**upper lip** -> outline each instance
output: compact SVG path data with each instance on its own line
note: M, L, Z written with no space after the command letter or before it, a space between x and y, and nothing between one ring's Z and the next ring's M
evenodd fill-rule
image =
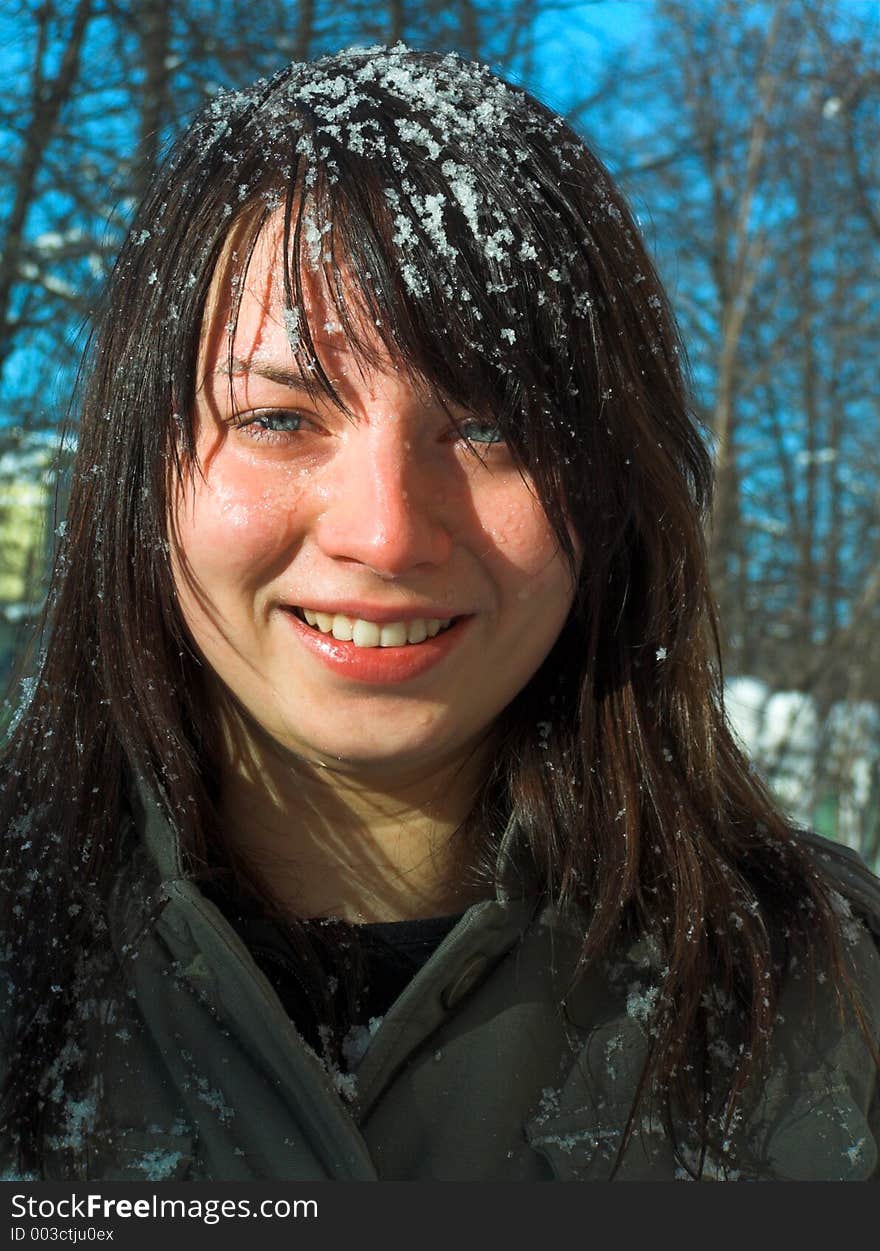
M343 615L381 624L412 621L418 619L450 620L462 614L451 611L448 606L426 605L399 605L395 606L370 604L358 601L338 601L331 604L326 601L308 600L302 603L283 603L282 608L289 610L296 608L306 608L314 612L325 613L329 615Z

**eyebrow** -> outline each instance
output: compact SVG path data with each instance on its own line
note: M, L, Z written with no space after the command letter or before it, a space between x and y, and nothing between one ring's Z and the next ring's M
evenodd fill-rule
M248 362L234 357L230 362L219 365L215 372L226 377L232 377L244 374L254 374L293 390L298 390L312 397L328 398L326 388L318 380L308 378L296 369L291 369L272 361L258 358Z
M351 411L340 395L330 395L324 385L317 379L308 378L297 369L292 369L276 361L258 355L248 361L234 356L229 363L223 362L217 366L215 373L227 377L233 377L245 374L254 374L293 390L298 391L314 399L318 399L334 403L344 412ZM443 402L446 407L469 407L447 398ZM339 380L330 378L334 391ZM344 389L346 384L343 378L342 383Z

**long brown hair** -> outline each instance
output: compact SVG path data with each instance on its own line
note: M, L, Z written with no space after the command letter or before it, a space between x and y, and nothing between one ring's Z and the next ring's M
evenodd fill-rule
M689 402L675 321L625 202L588 146L540 103L475 64L398 48L350 52L284 70L271 80L212 101L172 151L140 209L113 272L91 346L67 524L45 612L43 646L2 755L2 893L11 1002L4 1121L22 1167L41 1171L45 1131L65 1068L83 1061L69 1042L84 987L108 958L104 910L115 880L128 793L136 775L153 792L178 834L188 873L228 862L215 806L220 772L217 724L200 657L180 617L169 563L168 498L176 476L197 472L191 420L197 351L208 287L233 224L241 230L240 273L268 217L284 209L286 290L298 359L332 392L313 347L300 283L304 266L320 269L354 351L359 311L367 308L390 355L450 399L494 414L572 561L571 526L587 550L571 615L545 664L502 715L502 750L478 806L473 861L491 865L498 822L514 814L543 895L583 918L582 966L607 956L625 936L653 942L662 971L652 1003L650 1052L628 1127L643 1101L656 1106L672 1131L674 1110L696 1125L704 1147L719 1141L766 1048L789 951L822 950L845 981L842 946L828 886L754 775L728 730L702 527L711 495L711 462ZM734 1004L723 1024L738 1057L731 1070L711 1064L712 1003Z

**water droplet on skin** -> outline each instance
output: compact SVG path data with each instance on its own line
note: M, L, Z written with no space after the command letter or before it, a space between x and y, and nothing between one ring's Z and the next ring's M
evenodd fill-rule
M237 528L241 528L245 527L249 524L251 517L251 511L247 506L235 501L223 502L222 508L222 512L226 521L233 526Z

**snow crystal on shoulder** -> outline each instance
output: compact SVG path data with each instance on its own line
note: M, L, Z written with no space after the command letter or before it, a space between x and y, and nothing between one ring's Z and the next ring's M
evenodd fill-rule
M367 1025L352 1025L342 1042L342 1052L349 1070L355 1070L363 1059L375 1035L382 1023L383 1017L371 1017Z

